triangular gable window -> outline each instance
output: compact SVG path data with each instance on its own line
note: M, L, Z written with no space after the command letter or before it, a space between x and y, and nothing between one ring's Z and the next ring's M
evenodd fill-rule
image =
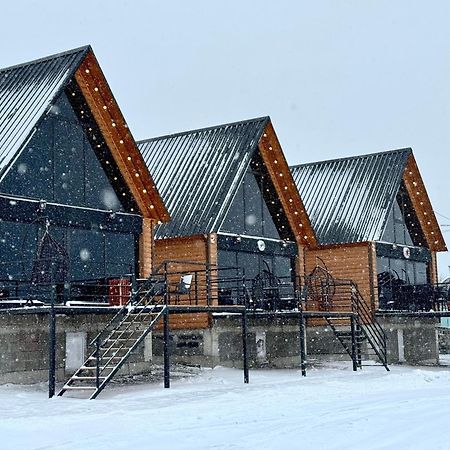
M111 159L100 162L98 155L105 154L105 145L95 123L89 116L88 107L78 104L77 115L66 94L62 93L36 131L0 185L0 192L31 198L41 199L62 204L106 210L130 211L130 207L125 207L123 197L130 198L130 194L119 193L120 201L111 182L102 165L114 165ZM93 149L94 144L97 148L97 153Z
M239 187L235 197L222 225L220 231L253 236L258 236L279 239L286 239L294 241L288 222L272 182L258 154L252 161Z
M411 246L425 246L426 242L415 211L413 207L405 187L402 185L398 193L388 217L382 239L382 241L386 242Z

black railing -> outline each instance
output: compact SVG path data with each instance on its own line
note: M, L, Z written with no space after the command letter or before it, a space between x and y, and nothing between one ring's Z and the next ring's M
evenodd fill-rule
M415 311L419 312L434 311L447 311L450 300L450 283L426 284L415 285L399 282L377 286L379 306L379 310L404 311Z

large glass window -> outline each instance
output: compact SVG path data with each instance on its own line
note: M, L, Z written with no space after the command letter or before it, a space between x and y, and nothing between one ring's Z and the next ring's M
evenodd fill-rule
M262 192L273 190L270 181L267 176L260 174L249 169L245 176L221 228L221 231L252 236L260 236L280 239L280 235L278 231L273 218L267 205L265 197Z
M50 233L53 239L66 249L69 257L68 277L72 280L86 280L117 276L133 273L135 264L135 236L131 234L107 232L96 230L69 229L57 227L50 227ZM33 265L37 255L38 246L44 232L44 225L29 224L0 221L0 253L2 257L0 265L0 280L31 281Z
M382 239L384 242L400 244L411 246L417 245L423 241L418 225L415 222L413 215L415 214L408 206L407 192L401 192L397 197L389 214ZM414 239L413 239L409 228L414 229L416 234Z
M87 138L83 125L78 118L64 93L63 93L43 121L18 159L8 173L0 186L0 192L32 198L43 199L57 203L101 209L123 211L123 207L115 193L91 144Z
M377 257L377 273L379 274L390 274L393 278L399 280L403 283L412 284L425 284L428 282L427 269L427 263L423 262L397 258L392 258L381 256L383 257ZM382 278L387 279L385 275Z
M219 250L218 253L218 263L219 267L238 267L245 270L245 276L249 281L265 270L269 270L271 272L277 277L285 279L289 279L292 275L293 271L293 258L288 256L265 254L239 251Z

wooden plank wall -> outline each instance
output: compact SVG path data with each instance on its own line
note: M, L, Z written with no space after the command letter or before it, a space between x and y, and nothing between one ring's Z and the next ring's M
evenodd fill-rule
M217 241L215 235L204 236L204 235L193 236L167 239L158 239L155 241L154 254L154 267L158 266L165 261L169 260L180 261L179 263L169 265L169 270L176 271L187 271L204 270L205 266L186 263L184 261L200 263L205 264L209 262L213 264L217 262ZM170 327L173 329L191 329L208 328L210 325L210 318L208 313L196 313L194 314L183 314L171 315L170 320ZM206 305L206 292L200 293L199 298L199 305ZM175 275L169 282L174 283L180 280L180 275ZM188 298L184 296L180 296L180 304L186 304ZM200 280L200 284L204 285L204 281Z
M143 218L143 222L142 231L139 240L139 267L140 277L146 278L151 274L153 263L153 229L155 222L154 220L147 218Z
M310 274L317 265L322 265L318 258L321 258L325 263L326 267L333 277L341 279L353 280L357 284L361 294L370 308L372 301L372 284L371 277L373 277L373 268L371 272L371 265L369 260L370 250L370 244L365 243L360 245L345 245L312 249L306 249L305 254L305 268L306 275Z

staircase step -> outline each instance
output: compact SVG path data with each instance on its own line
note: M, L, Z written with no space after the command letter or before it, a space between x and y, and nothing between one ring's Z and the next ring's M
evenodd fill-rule
M107 352L112 351L129 350L129 347L127 347L121 346L123 347L101 347L100 350L103 351ZM115 339L114 342L116 342Z
M66 385L62 388L65 390L95 390L98 388L95 386L74 386Z
M121 359L124 357L122 356L106 356L105 359ZM97 360L95 359L97 358L92 356L87 359L89 360Z
M95 370L97 369L96 366L81 366L79 370ZM108 369L113 369L116 367L114 366L100 366L100 370L102 371Z
M138 340L135 338L131 338L132 337L128 338L120 338L114 339L110 338L106 339L105 343L106 342L111 341L113 342L126 341L134 341Z
M98 379L94 376L72 376L70 380L95 380ZM108 377L102 376L97 377L100 379L105 379Z
M104 388L113 375L121 368L128 358L138 342L142 341L145 333L149 332L156 322L163 317L166 306L164 306L157 312L151 311L142 311L129 312L127 318L122 322L113 330L109 331L106 326L104 333L108 330L109 334L105 341L100 344L99 353L95 352L91 353L84 363L67 382L61 390L58 395L63 395L66 390L87 390L94 391L89 398L94 399ZM102 376L97 377L94 371L100 370L110 370ZM103 380L97 388L95 381L97 380ZM87 371L87 375L83 375L83 371ZM96 363L104 365L97 367Z

